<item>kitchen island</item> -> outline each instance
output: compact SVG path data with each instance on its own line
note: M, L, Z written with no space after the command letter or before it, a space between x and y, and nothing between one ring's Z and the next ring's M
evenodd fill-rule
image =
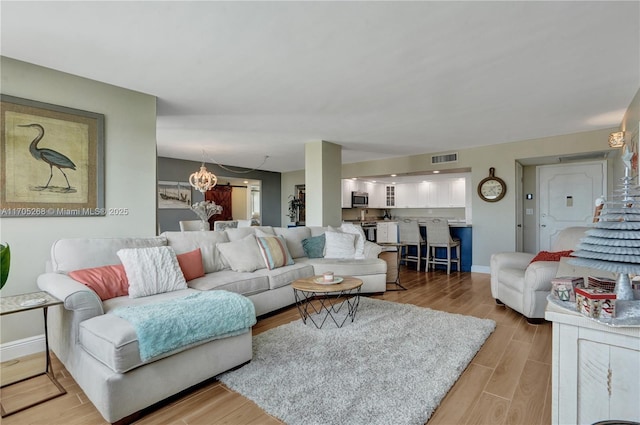
M470 272L472 265L472 225L462 221L449 220L450 233L452 237L460 239L460 256L461 254L460 268L462 272ZM419 219L419 222L421 234L426 241L428 236L426 230L426 224ZM446 257L446 248L436 248L436 255L439 257ZM441 269L446 270L446 266L442 265L435 265L436 269L440 270ZM426 251L422 254L426 256Z
M470 272L472 265L472 225L462 220L449 220L449 225L451 236L459 238L461 242L461 262L460 267L462 272ZM389 231L389 226L378 226L378 223L390 223L397 224L397 220L381 220L372 219L370 220L348 220L348 222L361 225L368 240L375 242L398 242L397 237L397 229L395 235L395 240L389 240L394 238L393 231ZM427 241L426 226L424 223L425 217L411 217L411 219L417 219L422 237ZM446 256L445 248L437 248L437 256ZM424 248L421 257L426 257L426 248ZM445 267L438 265L437 270ZM411 249L415 252L415 247L408 247Z

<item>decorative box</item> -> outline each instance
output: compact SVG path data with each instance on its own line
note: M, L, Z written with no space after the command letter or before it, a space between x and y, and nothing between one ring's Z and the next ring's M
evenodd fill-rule
M568 301L575 302L575 294L574 290L577 285L584 285L584 278L580 277L567 277L557 277L551 280L552 286L552 293L551 291L553 297L562 301Z
M592 287L601 289L609 292L613 292L615 287L616 281L612 279L608 278L600 277L588 276L588 287L592 289Z
M635 300L640 300L640 280L635 280L635 279L631 281L632 291L634 295Z
M616 293L608 292L598 288L583 288L575 287L576 307L577 311L589 317L602 319L615 317L615 313Z

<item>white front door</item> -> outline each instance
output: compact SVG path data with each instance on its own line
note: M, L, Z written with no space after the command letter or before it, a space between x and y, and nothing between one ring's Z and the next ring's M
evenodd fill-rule
M592 226L595 203L595 199L606 194L606 161L579 163L542 166L538 167L539 218L538 250L550 250L559 232L565 228L575 226Z

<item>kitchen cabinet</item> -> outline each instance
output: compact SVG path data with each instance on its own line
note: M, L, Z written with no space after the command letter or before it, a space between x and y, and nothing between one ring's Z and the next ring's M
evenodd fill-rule
M383 185L359 180L347 179L342 179L342 208L352 208L352 192L365 192L369 194L369 208L384 208L384 194L383 196L384 189Z
M405 183L396 185L395 202L395 208L414 208L422 206L418 204L418 183Z
M605 420L622 420L640 422L640 404L637 399L640 392L640 324L633 326L612 327L602 324L550 302L544 317L553 322L552 363L552 424L563 424L572 423L589 424Z
M434 182L428 181L424 181L417 184L417 203L419 207L426 208L430 207L433 203L433 194L432 196L433 190Z
M376 243L397 243L399 237L398 230L398 226L396 222L378 222L376 226Z
M342 198L341 203L342 208L351 208L352 198L352 191L358 191L357 186L357 181L350 179L342 179Z
M451 206L451 181L448 179L434 182L434 185L432 193L431 201L429 205L430 207L441 208L447 208Z
M466 191L466 183L464 178L458 178L454 179L444 179L431 182L430 190L428 196L428 200L427 207L436 208L465 207Z
M466 204L466 183L465 179L461 178L450 180L449 187L450 194L449 201L449 207L464 207Z
M394 185L385 185L385 207L388 208L396 207L396 186Z
M386 208L386 200L385 185L377 183L369 183L367 186L367 191L369 194L369 208L378 208L382 209Z
M466 207L466 177L450 177L442 175L431 177L427 180L417 183L404 183L390 184L367 182L359 180L347 179L342 179L342 208L351 208L351 192L356 191L369 193L369 208L441 208Z

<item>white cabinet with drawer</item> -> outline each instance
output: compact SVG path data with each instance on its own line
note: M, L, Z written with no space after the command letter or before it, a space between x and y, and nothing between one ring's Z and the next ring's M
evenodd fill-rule
M605 420L622 420L640 422L640 325L627 327L610 327L574 313L564 313L561 308L549 303L545 318L553 322L552 379L552 424L590 424Z
M376 243L398 243L398 227L396 222L378 222L376 232Z

